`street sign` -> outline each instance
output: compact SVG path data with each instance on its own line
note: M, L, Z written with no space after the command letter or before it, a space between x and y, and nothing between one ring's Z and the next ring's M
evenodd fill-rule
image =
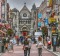
M50 17L49 20L50 23L55 22L56 22L56 19L52 17Z

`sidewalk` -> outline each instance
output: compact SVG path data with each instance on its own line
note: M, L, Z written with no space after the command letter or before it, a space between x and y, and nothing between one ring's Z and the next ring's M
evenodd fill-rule
M50 50L46 48L48 47L46 46L43 47L45 48L50 52L51 52L57 56L60 56L60 48L56 48L56 52L53 52L53 46ZM59 49L59 50L58 51L58 49Z

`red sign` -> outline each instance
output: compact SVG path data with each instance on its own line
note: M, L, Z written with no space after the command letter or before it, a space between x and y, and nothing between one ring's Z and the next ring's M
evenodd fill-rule
M22 32L23 36L26 36L27 34L27 32Z

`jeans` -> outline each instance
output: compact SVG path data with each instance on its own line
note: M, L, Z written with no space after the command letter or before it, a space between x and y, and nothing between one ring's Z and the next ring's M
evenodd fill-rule
M38 56L42 56L42 48L38 48Z
M24 51L24 56L30 56L30 48L28 48L26 47Z

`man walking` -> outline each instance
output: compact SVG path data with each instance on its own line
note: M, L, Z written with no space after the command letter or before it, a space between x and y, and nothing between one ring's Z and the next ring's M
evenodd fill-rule
M29 56L29 52L30 54L29 49L30 51L29 46L29 42L27 36L26 36L24 40L23 47L24 52L24 56L28 56L27 55Z

